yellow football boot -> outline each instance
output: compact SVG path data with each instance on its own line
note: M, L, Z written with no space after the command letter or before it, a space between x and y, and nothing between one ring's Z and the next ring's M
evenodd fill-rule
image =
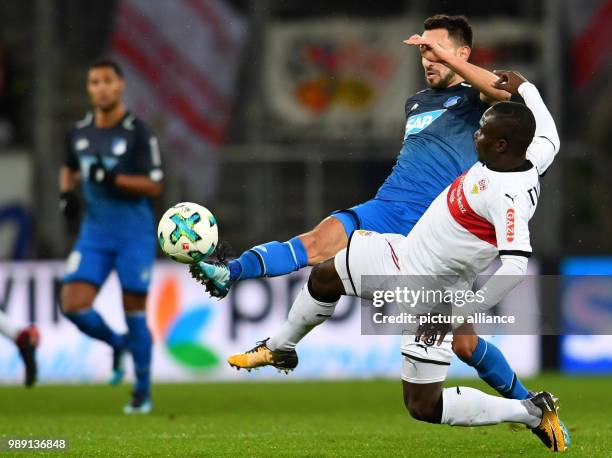
M256 346L247 352L237 354L230 356L227 360L230 365L238 370L243 369L250 370L265 366L272 366L283 372L287 373L295 369L298 363L298 356L294 349L289 351L280 350L272 351L265 345L269 339L265 340L258 342Z
M531 429L534 434L541 440L548 449L554 452L565 452L570 444L570 438L566 427L560 420L557 413L558 409L556 403L557 399L553 397L551 393L545 392L540 392L528 400L541 409L542 413L542 418L540 424L536 427Z

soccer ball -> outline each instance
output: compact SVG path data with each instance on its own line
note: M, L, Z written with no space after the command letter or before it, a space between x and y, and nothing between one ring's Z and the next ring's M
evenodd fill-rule
M168 209L161 218L158 225L158 241L163 252L172 259L179 262L189 264L201 261L213 253L218 243L218 227L215 218L211 212L203 206L189 202L182 202Z

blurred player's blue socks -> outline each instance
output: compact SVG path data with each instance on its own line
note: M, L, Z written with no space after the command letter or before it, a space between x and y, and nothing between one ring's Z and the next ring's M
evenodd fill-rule
M66 312L64 315L77 326L80 331L91 337L105 342L114 348L120 348L125 346L124 337L116 333L111 329L98 312L92 308L76 312Z
M128 337L128 346L133 358L136 378L135 391L140 393L149 394L150 390L150 368L152 357L152 338L146 322L146 317L143 311L138 313L126 313L126 322L129 330Z
M479 337L477 346L473 352L470 360L465 362L476 369L480 377L503 396L509 398L523 400L529 398L529 392L520 381L508 363L500 350L494 345Z
M283 243L275 241L256 246L245 252L238 258L229 263L230 273L230 280L256 278L264 276L272 277L286 274L300 269L308 265L308 258L306 250L302 242L297 236L286 242Z

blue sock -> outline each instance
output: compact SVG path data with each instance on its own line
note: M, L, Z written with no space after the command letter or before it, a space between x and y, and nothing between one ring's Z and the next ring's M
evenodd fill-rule
M125 346L124 337L116 333L111 329L98 312L92 308L76 312L67 312L63 314L77 326L80 331L91 337L102 341L114 348L119 348Z
M241 255L238 259L234 260L229 263L231 281L262 277L262 276L273 277L283 275L300 269L308 265L308 258L306 250L302 242L297 236L286 242L283 243L275 241L254 247Z
M150 389L150 368L152 357L152 338L146 322L146 317L144 313L127 313L126 320L129 331L128 336L128 347L132 355L134 363L136 380L135 391L149 395Z
M520 381L508 363L500 350L494 345L479 337L477 346L473 353L470 361L466 361L467 364L475 368L482 379L499 393L503 396L507 398L523 400L529 398L529 392Z

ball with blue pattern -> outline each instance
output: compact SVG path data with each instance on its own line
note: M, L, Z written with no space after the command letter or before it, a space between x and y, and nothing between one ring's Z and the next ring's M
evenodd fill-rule
M158 241L163 252L172 259L178 262L189 264L203 260L213 254L218 243L218 227L215 216L206 208L198 204L190 202L181 202L168 209L161 218L158 225Z

